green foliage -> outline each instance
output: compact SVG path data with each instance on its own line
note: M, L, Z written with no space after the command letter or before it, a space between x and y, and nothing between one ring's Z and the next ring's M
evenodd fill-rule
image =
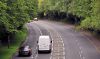
M68 11L69 12L70 12L78 16L84 16L85 17L90 16L91 8L90 4L91 6L91 1L89 0L71 0L73 1L69 4Z
M26 39L27 33L26 29L22 29L21 31L17 32L16 33L14 37L16 40L16 42L13 42L12 46L10 43L10 48L8 50L8 47L4 46L0 46L0 59L12 59L12 56L19 47L23 40L24 41ZM5 58L5 56L6 56L6 57Z
M81 27L85 29L85 28L89 29L87 28L92 28L91 25L91 19L92 18L88 17L86 19L81 22Z
M29 21L27 20L32 20L33 18L37 16L37 0L0 0L0 35L5 34L3 35L8 35L4 33L8 33L9 34L15 32L22 29L24 24L27 22Z
M42 10L42 14L44 11L45 14L51 18L53 18L57 17L59 20L59 17L64 18L64 17L62 16L67 16L65 18L70 19L68 20L76 22L80 24L81 28L87 29L91 29L95 31L100 31L100 25L99 27L100 23L100 0L37 0L40 1L39 4L39 11L41 12ZM62 12L64 13L66 14L62 14ZM78 21L80 22L77 22Z
M37 0L0 0L0 42L1 40L0 44L2 43L6 43L7 45L8 41L8 36L10 41L11 46L10 47L12 48L7 49L7 46L5 49L5 46L1 46L3 47L0 46L0 54L1 59L10 59L10 58L14 52L15 52L19 45L24 39L25 41L26 33L26 32L21 29L23 29L23 25L29 21L29 20L33 20L33 18L37 16L37 2L38 4ZM12 43L13 39L14 41L12 45Z
M100 0L92 0L91 7L92 7L91 12L92 10L91 16L90 14L91 17L84 20L81 24L82 27L86 29L89 29L87 28L92 29L95 31L100 31ZM86 25L87 21L89 25ZM89 21L88 22L88 20L89 20ZM89 22L90 21L92 22Z

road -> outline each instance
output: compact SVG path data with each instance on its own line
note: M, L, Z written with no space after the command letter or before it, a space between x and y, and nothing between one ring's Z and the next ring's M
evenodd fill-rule
M74 30L72 26L58 22L48 21L42 20L38 20L40 21L34 21L26 24L26 26L28 30L28 35L26 41L25 40L24 44L27 44L31 46L33 51L31 52L33 53L32 56L28 57L18 57L17 54L18 54L17 52L13 55L12 59L100 59L100 54L89 40L90 39L86 37L80 33ZM52 46L52 52L49 54L38 54L37 51L36 47L37 43L35 42L39 39L37 38L41 35L50 35L50 37L51 37L53 41Z

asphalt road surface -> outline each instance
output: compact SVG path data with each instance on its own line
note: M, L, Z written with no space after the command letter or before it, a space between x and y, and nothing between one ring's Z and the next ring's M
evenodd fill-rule
M84 36L80 33L74 30L72 26L57 22L42 20L38 20L40 21L34 21L26 24L26 26L28 30L28 35L26 40L23 44L29 45L31 46L33 51L32 52L32 56L28 57L18 57L18 53L16 52L12 57L12 59L100 59L100 54L89 40L90 39ZM50 35L51 38L53 42L52 45L52 52L48 54L38 54L37 51L37 41L40 35Z

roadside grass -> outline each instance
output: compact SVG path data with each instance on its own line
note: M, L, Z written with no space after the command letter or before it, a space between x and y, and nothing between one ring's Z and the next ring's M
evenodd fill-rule
M15 53L22 42L23 41L26 39L27 34L27 30L25 29L22 30L18 32L17 31L15 35L15 39L16 41L12 44L10 44L10 48L9 48L6 46L0 46L0 59L11 59L13 54Z

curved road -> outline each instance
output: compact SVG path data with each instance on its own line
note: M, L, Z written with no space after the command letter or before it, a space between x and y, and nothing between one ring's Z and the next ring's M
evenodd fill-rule
M33 52L32 56L28 57L18 57L17 55L17 51L12 58L13 59L100 59L100 54L96 49L91 43L89 40L90 39L84 36L78 32L74 30L72 26L57 22L48 21L42 20L38 20L40 21L34 21L30 23L26 24L26 26L28 30L28 36L26 40L23 44L27 44L31 46L33 50L32 54ZM36 47L37 43L35 42L39 39L37 38L41 35L50 35L50 37L51 37L53 41L52 46L52 53L50 54L38 54L37 51Z

